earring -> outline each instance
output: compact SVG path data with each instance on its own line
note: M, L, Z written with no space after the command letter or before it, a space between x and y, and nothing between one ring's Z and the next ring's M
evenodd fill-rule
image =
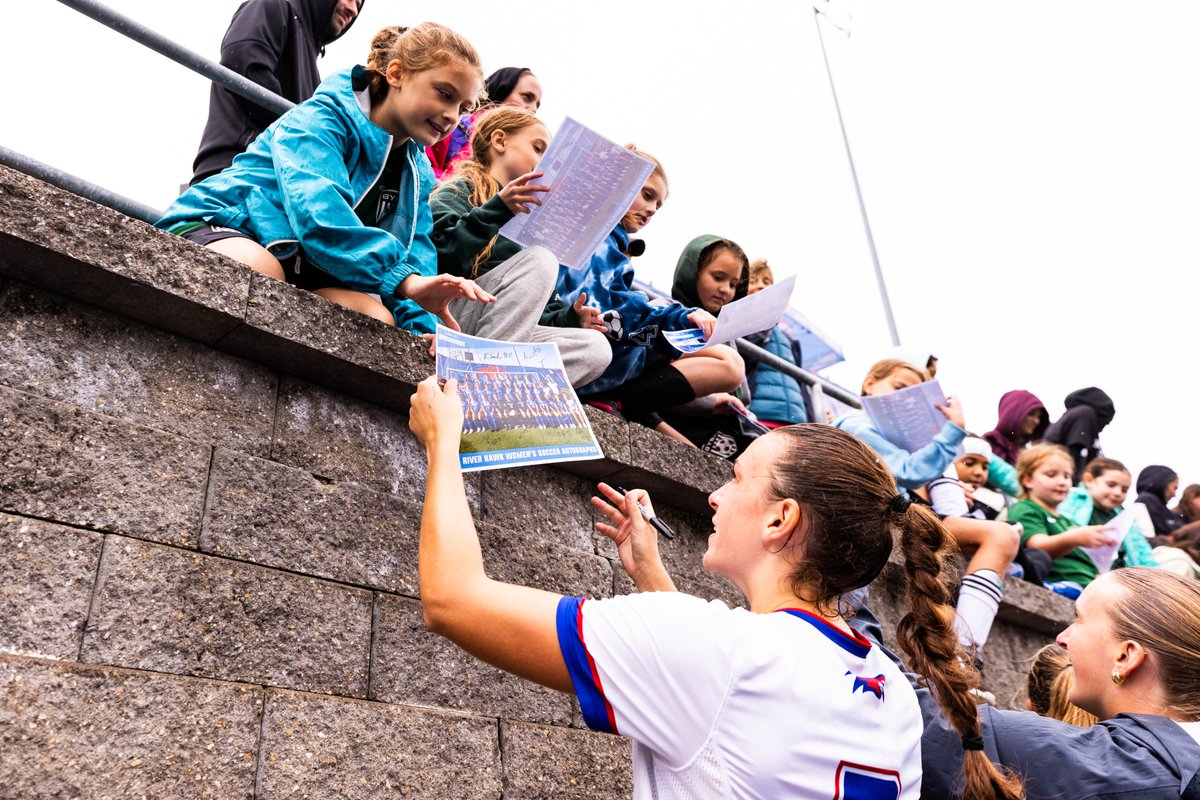
M1126 679L1126 675L1114 670L1111 675L1111 679L1114 684L1118 686L1122 685Z

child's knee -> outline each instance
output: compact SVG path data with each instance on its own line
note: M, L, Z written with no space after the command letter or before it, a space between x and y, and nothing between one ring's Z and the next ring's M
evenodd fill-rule
M742 357L731 347L716 347L711 350L721 361L721 366L727 387L717 391L729 392L736 390L745 378L745 363Z
M529 276L522 280L528 286L529 281L534 280L546 285L546 294L557 284L559 265L557 258L546 248L539 245L535 245L524 250L519 256L523 261L523 272Z

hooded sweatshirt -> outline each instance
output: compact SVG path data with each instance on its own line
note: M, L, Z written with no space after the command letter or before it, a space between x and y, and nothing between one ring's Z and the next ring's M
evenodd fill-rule
M613 360L600 378L579 389L580 394L597 394L609 391L641 374L645 366L647 349L651 347L672 360L682 355L661 335L665 331L683 330L694 327L686 317L698 309L674 303L652 302L646 294L633 288L634 270L626 252L630 239L624 228L619 224L594 253L586 268L579 270L560 265L556 299L567 312L582 292L587 292L588 301L604 311L604 321L609 330L607 334L613 349ZM544 313L541 325L564 325Z
M1088 461L1100 455L1099 433L1111 422L1115 415L1115 409L1112 399L1100 389L1093 386L1070 393L1065 399L1066 413L1045 430L1044 440L1062 445L1070 452L1075 463L1074 483L1080 483L1082 472Z
M222 42L220 63L266 89L298 104L312 96L321 81L317 60L328 44L346 34L353 21L336 36L329 36L329 24L338 0L248 0L236 11ZM193 184L226 168L278 115L214 83L210 90L209 115L194 164Z
M713 235L702 235L694 238L686 245L677 262L671 293L675 300L685 305L698 308L703 307L697 292L697 282L699 274L699 262L704 249L724 238ZM737 300L746 296L748 286L746 280L741 280L736 288L733 300Z
M1017 442L1021 427L1026 417L1039 409L1042 413L1037 427L1027 441L1035 441L1041 439L1049 424L1049 416L1043 403L1033 393L1023 390L1012 390L1004 394L999 401L997 426L982 436L991 446L993 453L1014 466L1023 444Z
M1144 504L1150 515L1154 528L1154 535L1160 536L1169 534L1186 524L1186 519L1183 515L1168 509L1164 497L1167 485L1178 477L1175 471L1163 465L1151 465L1143 469L1137 478L1136 487L1138 493L1136 501Z

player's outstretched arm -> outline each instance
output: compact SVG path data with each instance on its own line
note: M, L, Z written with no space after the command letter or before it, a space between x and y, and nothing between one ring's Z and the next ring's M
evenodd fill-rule
M555 619L559 595L527 587L499 582L486 577L479 540L467 502L459 458L459 445L463 416L455 381L448 380L443 390L433 376L421 383L412 399L409 427L427 450L428 476L419 547L419 582L425 625L481 659L511 673L563 692L574 691L558 642Z

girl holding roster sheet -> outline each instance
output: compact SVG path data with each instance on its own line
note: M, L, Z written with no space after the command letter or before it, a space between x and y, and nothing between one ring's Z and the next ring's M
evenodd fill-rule
M588 726L634 740L634 798L829 798L835 785L839 796L919 797L922 720L914 691L883 651L852 631L840 613L840 596L875 579L899 540L907 563L910 612L898 625L897 638L934 689L965 742L979 737L975 705L967 693L977 675L957 653L940 569L952 546L944 528L928 510L909 503L875 455L857 439L826 425L783 427L755 441L735 463L732 479L708 497L715 516L704 566L730 580L747 595L748 610L677 593L658 555L656 532L639 510L654 515L645 491L620 492L602 483L593 504L606 518L596 527L617 544L620 560L640 590L638 594L590 601L488 579L467 500L458 455L462 411L453 380L440 389L434 377L421 383L411 405L409 425L427 451L428 477L418 553L425 625L484 661L550 688L575 693ZM1012 784L976 749L964 759L967 797L1013 797Z
M668 181L660 161L628 144L626 148L653 162L653 169L625 215L592 256L584 270L560 266L556 291L564 307L572 307L585 295L604 312L603 317L612 350L612 362L598 379L580 388L581 399L654 427L662 423L651 413L716 392L733 392L744 379L744 362L732 348L719 346L683 355L664 337L663 332L699 328L709 338L717 321L713 314L701 307L674 302L667 304L653 303L647 295L633 287L634 275L631 254L640 253L629 237L648 225L668 196Z
M479 116L473 127L470 157L457 162L454 177L432 193L433 242L437 250L438 272L474 280L497 299L491 306L455 302L449 307L466 334L499 340L557 344L562 360L573 386L580 386L598 378L609 364L611 353L598 310L587 304L587 294L580 294L568 309L554 299L559 266L554 254L541 245L525 248L499 234L500 228L517 214L527 213L531 204L541 205L538 196L550 189L537 183L542 174L533 171L552 138L543 123L527 110L502 105Z
M835 425L861 439L879 454L902 487L920 502L916 489L927 486L933 508L969 559L959 593L955 623L960 643L972 652L985 645L1003 596L1003 577L1019 551L1019 532L1007 523L966 518L967 506L963 490L953 466L966 433L962 408L954 398L947 398L946 404L937 407L947 421L930 443L912 453L885 438L864 412L851 413L837 420ZM862 385L863 396L882 396L923 382L928 378L922 369L897 359L886 359L873 365ZM953 479L943 477L950 469Z

